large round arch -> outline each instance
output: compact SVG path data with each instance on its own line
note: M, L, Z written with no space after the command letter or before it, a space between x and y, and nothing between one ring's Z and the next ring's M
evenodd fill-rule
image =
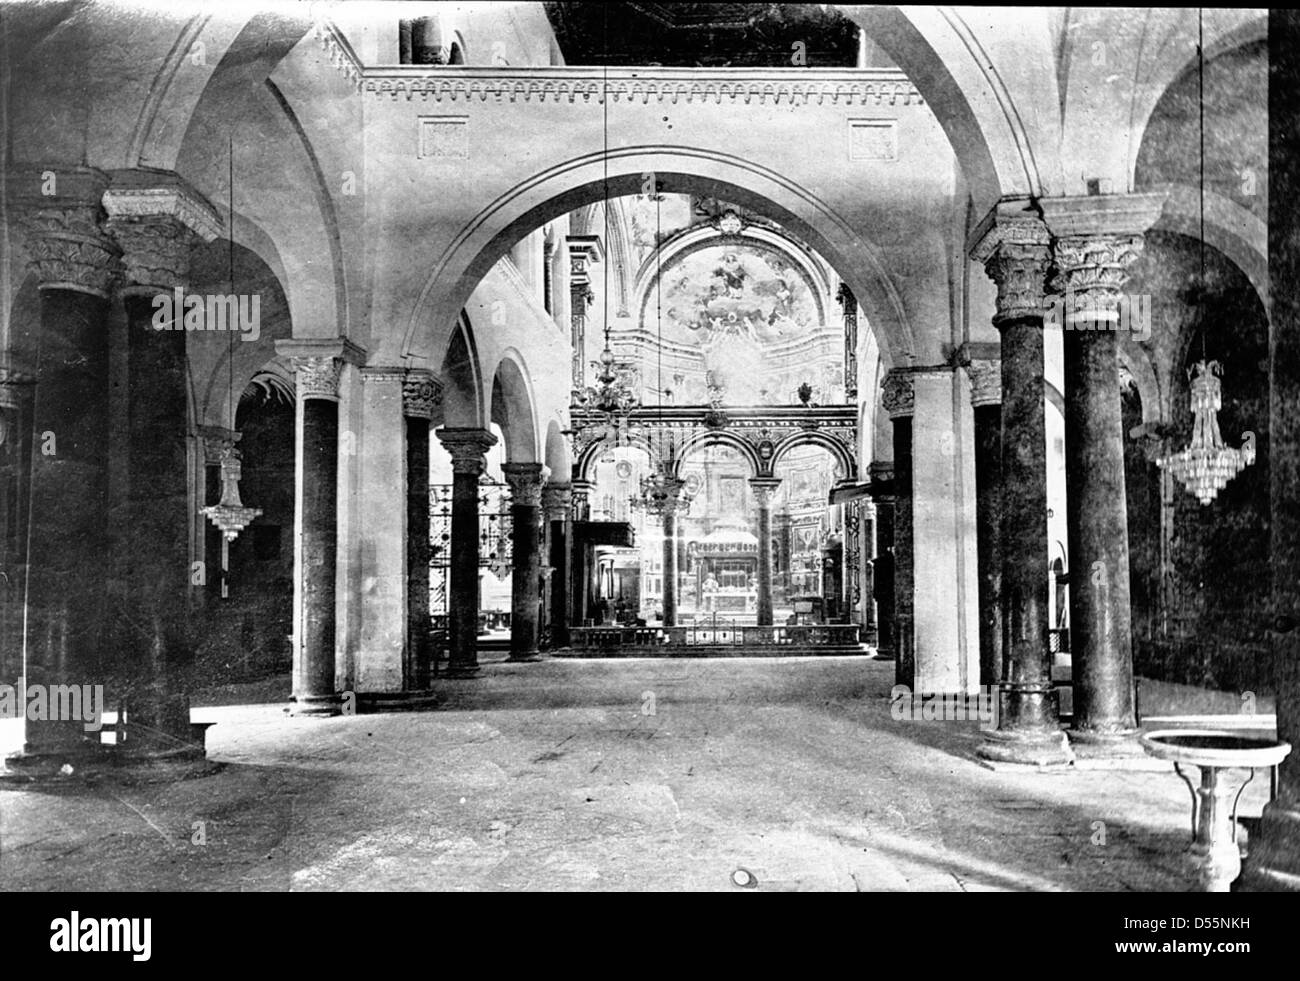
M836 269L858 298L891 364L910 364L914 359L913 332L899 291L888 275L883 255L863 239L861 234L817 195L768 167L728 154L679 146L645 145L603 150L568 160L519 182L468 222L441 257L433 264L405 330L401 353L407 357L427 357L436 362L450 340L449 329L479 282L524 234L596 200L642 193L646 173L655 174L660 192L714 196L769 216L814 248Z

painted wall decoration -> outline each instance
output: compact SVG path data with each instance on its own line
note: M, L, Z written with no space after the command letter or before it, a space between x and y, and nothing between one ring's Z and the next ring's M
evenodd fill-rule
M818 300L803 270L778 250L751 242L721 242L690 252L664 269L659 290L652 293L645 315L647 329L661 333L665 348L690 349L699 367L696 379L679 370L670 378L674 387L694 403L718 399L729 405L789 403L800 381L807 381L827 390L836 377L842 378L842 353L835 343L808 344L823 325Z

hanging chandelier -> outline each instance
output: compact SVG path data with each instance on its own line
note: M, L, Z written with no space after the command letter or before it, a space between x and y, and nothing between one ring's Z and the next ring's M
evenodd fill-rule
M222 488L219 504L202 507L201 511L223 534L223 543L233 542L252 521L263 513L261 509L244 506L241 499L238 484L242 476L242 465L237 450L231 445L225 447L222 452L220 466Z
M579 406L596 415L607 431L606 440L623 446L627 441L628 415L641 403L637 393L628 380L632 370L631 365L617 362L610 348L607 330L605 344L598 361L592 364L597 370L594 386L587 386L577 394L576 400Z
M1206 328L1201 322L1201 359L1188 370L1190 385L1190 405L1194 420L1191 443L1184 450L1158 457L1157 467L1167 470L1178 480L1204 505L1209 504L1226 485L1246 466L1254 462L1255 452L1253 438L1249 433L1241 449L1227 446L1221 436L1217 415L1222 406L1221 365L1218 360L1209 360L1206 355ZM1202 14L1198 10L1198 75L1200 118L1199 130L1200 136L1200 303L1204 313L1206 299L1205 238L1205 200L1204 59Z
M1221 366L1218 361L1201 361L1196 363L1189 372L1191 394L1190 402L1194 420L1191 444L1181 451L1160 457L1157 461L1158 467L1169 470L1203 505L1209 504L1223 487L1246 466L1254 462L1254 448L1249 439L1240 449L1226 445L1221 435L1217 415L1221 407Z

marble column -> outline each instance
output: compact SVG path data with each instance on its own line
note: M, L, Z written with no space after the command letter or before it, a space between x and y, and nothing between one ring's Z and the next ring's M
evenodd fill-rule
M1002 627L1000 593L1001 569L1000 528L1001 504L1001 364L999 360L973 359L965 366L970 382L974 422L977 562L979 623L979 682L981 686L995 687L1000 681L1002 660Z
M11 364L0 368L0 684L16 685L22 671L23 617L27 561L26 549L32 448L32 418L35 375Z
M1300 509L1295 505L1300 496L1300 290L1300 217L1294 204L1300 196L1300 157L1295 152L1295 134L1300 131L1300 102L1293 97L1300 80L1300 15L1293 8L1270 11L1269 152L1268 258L1270 283L1268 457L1270 500L1270 603L1275 620L1269 637L1276 681L1277 738L1290 743L1293 750L1278 769L1277 797L1265 806L1258 828L1250 834L1249 853L1239 886L1247 891L1300 891L1300 630L1295 626L1300 617Z
M103 197L108 230L121 248L125 273L120 290L127 317L126 340L126 495L113 520L121 535L113 556L126 592L109 626L115 670L126 683L127 740L123 748L131 754L203 755L203 746L192 742L188 690L192 684L194 641L189 634L189 614L202 600L192 587L189 548L190 516L187 433L189 380L186 358L187 335L177 309L165 320L155 298L188 285L190 249L220 234L220 221L213 207L175 176L132 171L118 173Z
M673 475L670 462L666 461L660 464L653 489L647 494L645 506L648 514L660 516L663 530L662 553L662 599L663 627L675 626L677 622L677 540L676 519L678 514L689 506L683 495L685 484L684 480Z
M857 315L858 305L855 294L847 285L842 283L837 295L842 311L844 331L844 354L845 402L852 403L856 401L858 389L857 369L858 343L858 324Z
M298 715L334 715L342 710L336 683L336 601L337 577L339 447L339 385L343 361L333 356L299 356L291 358L296 384L296 486L295 517L297 545L295 556L292 714Z
M538 463L507 463L501 468L511 491L512 547L512 607L510 653L509 660L519 662L538 661L538 636L540 601L539 593L541 497L544 467Z
M441 390L429 371L421 369L409 369L403 382L402 394L406 444L406 502L407 644L404 668L404 682L407 690L422 691L428 689L432 677L433 651L430 616L430 562L431 558L430 477L430 431L435 408L441 401Z
M757 616L756 622L758 626L772 626L774 622L772 597L771 526L771 500L780 483L780 478L752 478L749 483L754 495L758 521Z
M570 627L586 624L589 588L588 581L589 572L586 568L586 557L578 541L573 522L586 522L590 516L590 496L594 490L594 482L574 479L571 484L572 519L569 526L568 547L569 587L568 607L569 611L568 622Z
M103 229L102 195L109 181L104 173L86 168L50 168L56 172L58 195L42 196L40 173L32 174L18 193L10 186L13 211L40 294L40 334L32 415L33 443L30 470L30 500L26 630L26 684L86 685L104 682L101 657L109 550L108 482L109 456L109 373L106 307L118 270L119 248ZM57 769L67 760L79 761L99 751L99 735L87 733L81 720L27 720L24 750L7 761L10 768ZM106 690L106 701L114 702L119 693Z
M549 560L552 571L549 577L549 620L551 647L556 649L570 646L569 622L569 555L572 513L572 491L568 484L548 483L542 491L542 507L549 531Z
M572 356L572 388L575 393L583 391L586 377L586 331L587 309L593 297L590 282L590 266L601 261L603 257L603 249L599 237L592 235L568 236L566 242L569 251L570 325Z
M876 604L877 651L873 659L885 661L895 660L896 613L895 606L895 505L893 491L893 462L872 462L869 469L874 490L872 496L877 508L874 556L882 561L873 567L873 598Z
M997 310L993 320L1001 335L1002 440L1002 500L1001 511L1003 655L997 728L986 733L978 754L991 761L1038 765L1071 763L1072 754L1059 722L1058 694L1051 681L1048 639L1048 563L1043 315L1044 279L1049 260L1048 232L1040 218L1017 201L997 205L977 230L973 258L982 263L998 287Z
M1129 267L1141 253L1144 232L1160 217L1165 195L1109 195L1045 200L1043 206L1045 220L1054 237L1054 292L1065 299L1058 307L1063 311L1067 545L1071 571L1069 597L1074 716L1069 735L1077 755L1146 757L1137 741L1136 698L1132 655L1127 505L1118 353L1119 333L1130 325L1121 321L1122 291Z
M915 680L912 457L913 451L912 424L915 405L914 380L906 371L891 369L886 375L882 388L882 403L893 424L894 548L894 622L895 684L913 688Z
M451 456L453 472L449 605L449 660L445 676L451 678L470 678L478 674L477 647L480 582L479 480L486 467L485 453L496 443L496 437L487 431L473 428L444 428L436 430L436 435Z

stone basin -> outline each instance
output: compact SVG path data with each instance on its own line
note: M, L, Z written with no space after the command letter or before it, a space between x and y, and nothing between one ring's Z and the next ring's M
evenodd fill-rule
M1220 768L1260 768L1277 766L1291 751L1291 745L1281 741L1250 737L1227 731L1198 729L1168 729L1142 734L1140 741L1147 753L1156 758L1184 764Z
M1166 729L1143 734L1139 739L1147 753L1156 758L1173 762L1175 770L1191 791L1193 840L1188 853L1200 889L1209 892L1228 892L1241 871L1241 857L1237 841L1236 810L1241 794L1258 769L1275 767L1291 752L1290 744L1278 740L1245 736L1230 731L1199 729ZM1251 775L1233 795L1220 775L1231 769L1250 769ZM1196 786L1180 768L1181 763L1200 768L1200 787Z

